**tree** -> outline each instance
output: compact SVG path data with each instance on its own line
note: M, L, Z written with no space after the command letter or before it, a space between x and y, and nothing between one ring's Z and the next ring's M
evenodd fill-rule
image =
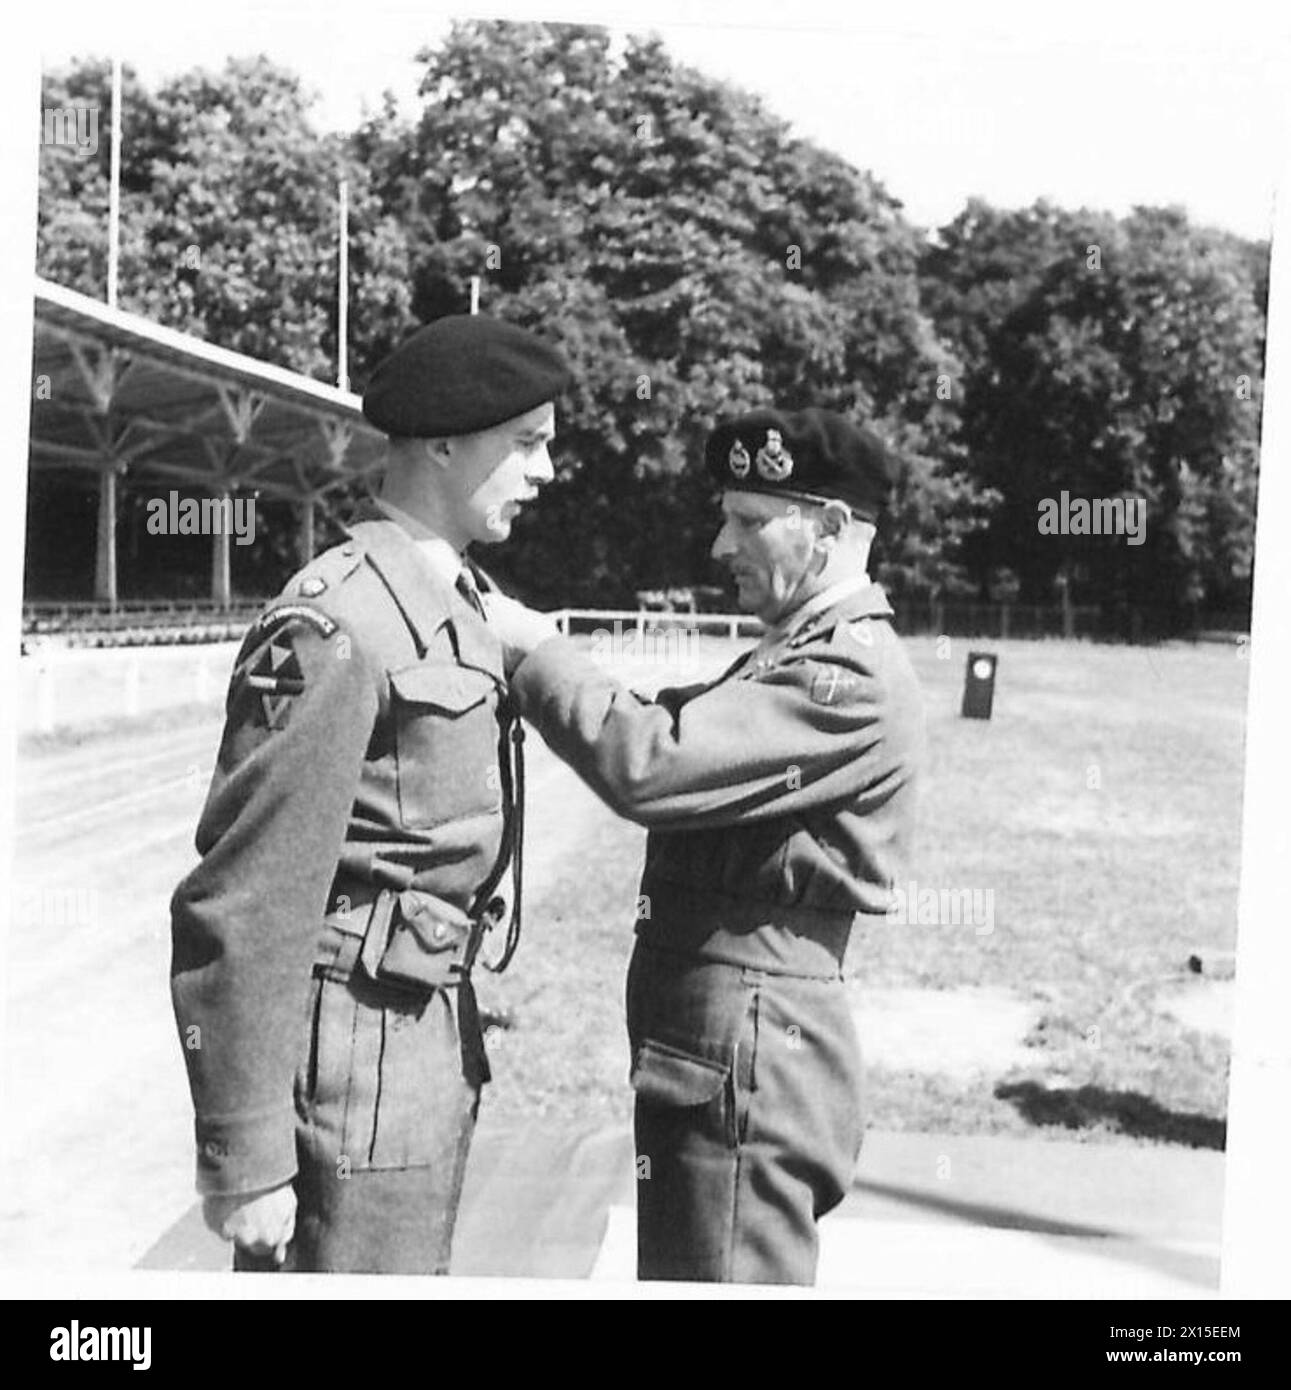
M1019 570L1030 600L1050 599L1056 579L1070 578L1085 601L1156 609L1164 626L1186 623L1199 605L1236 607L1248 605L1264 328L1253 248L1228 234L1192 227L1180 209L1137 209L1127 218L1056 210L1043 203L1021 212L998 212L976 201L945 230L923 261L925 302L966 363L961 437L974 481L998 489L1005 499L987 535L968 554L980 579L1001 562ZM1142 498L1148 517L1145 544L1130 547L1123 538L1040 534L1037 505L1065 490L1073 497Z
M123 74L120 304L125 308L215 343L328 381L336 378L338 181L348 179L351 223L351 326L357 342L390 344L407 321L409 297L405 241L369 189L367 171L351 159L343 141L319 134L309 122L313 100L294 75L259 58L229 61L218 74L197 70L178 76L150 95L128 70ZM106 283L109 72L106 64L90 61L46 76L44 103L92 100L103 110L97 159L48 145L43 150L37 269L48 278L101 299Z
M311 98L295 76L261 58L229 61L219 73L193 70L148 93L128 69L123 72L121 245L119 302L121 307L221 346L334 383L337 374L338 180L348 179L350 208L350 334L365 358L389 350L407 325L410 298L405 237L369 189L368 170L354 161L344 140L318 134L310 123ZM107 278L110 65L92 60L46 76L43 97L45 105L97 104L101 113L97 155L49 145L42 148L37 271L55 281L102 300ZM237 555L239 583L272 592L296 563L295 523L287 508L262 500L255 552ZM140 556L134 587L151 590L167 582L166 558L156 545ZM127 489L121 499L123 532L137 528L142 497Z
M463 308L469 277L481 276L486 309L557 338L580 378L562 428L564 455L559 478L498 563L537 598L631 598L632 589L704 579L713 520L707 486L691 466L717 417L773 401L792 409L810 401L870 419L900 446L915 449L905 487L923 502L900 513L932 519L932 536L892 539L892 573L900 583L936 587L954 576L956 546L988 501L952 471L954 406L937 397L935 382L956 367L918 303L918 238L886 191L838 158L796 137L755 98L674 63L658 40L630 39L617 57L604 30L576 26L475 23L455 26L442 47L422 52L424 109L410 153L389 111L359 134L358 150L374 164L373 182L411 234L415 313L424 319Z
M574 25L458 24L441 47L422 53L424 110L416 123L401 121L391 100L344 141L317 135L299 79L261 59L181 75L150 95L131 84L126 122L121 303L161 322L325 380L335 375L335 179L350 179L352 218L352 383L361 391L374 365L417 323L466 308L470 276L482 277L484 308L558 340L578 373L563 415L561 477L497 562L532 598L629 602L635 589L704 580L715 515L710 488L693 464L716 417L773 401L790 409L813 401L867 420L890 438L908 464L894 516L912 531L885 535L884 576L903 592L944 590L960 581L959 546L981 523L993 497L958 470L957 401L939 388L960 369L918 301L919 235L875 180L794 134L757 99L674 63L658 40L631 40L616 54L606 31ZM47 274L101 293L105 229L67 204L68 177L44 210L46 230L75 223L75 238L44 237ZM106 202L105 154L77 192ZM104 69L90 65L67 81L103 88Z

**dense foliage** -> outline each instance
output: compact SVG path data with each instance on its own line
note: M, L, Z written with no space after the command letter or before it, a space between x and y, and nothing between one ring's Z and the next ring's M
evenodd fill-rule
M552 336L575 364L579 382L562 406L558 479L489 565L539 602L631 602L634 590L711 582L712 496L692 464L715 417L763 403L827 405L872 422L899 450L905 473L878 552L880 576L903 596L990 593L1011 582L1029 600L1051 601L1057 580L1089 603L1140 602L1176 616L1249 603L1268 248L1190 224L1178 210L1139 209L1125 219L1046 206L1005 213L976 202L931 238L906 220L897 201L868 174L799 137L757 99L676 63L655 38L614 47L603 29L473 21L423 53L420 117L404 119L390 99L348 136L319 134L299 79L260 58L178 76L151 93L126 73L120 303L156 320L322 379L336 379L337 183L347 179L350 205L350 377L356 391L387 350L418 322L467 308L470 277L482 277L482 308ZM38 272L101 298L106 278L108 68L92 60L46 76L44 106L97 102L105 116L98 156L42 146ZM1073 495L1142 496L1147 502L1147 542L1039 534L1036 505L1065 489ZM289 567L293 526L287 513L268 517L264 554Z

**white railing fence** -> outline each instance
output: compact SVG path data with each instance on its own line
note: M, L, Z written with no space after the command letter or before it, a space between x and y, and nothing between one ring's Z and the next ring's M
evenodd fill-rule
M650 631L662 628L674 627L701 632L716 632L732 639L760 635L763 630L762 622L751 615L660 610L624 610L577 608L562 608L551 613L561 633L568 636L591 631L607 631L606 623L616 625L616 631L632 630L640 640Z

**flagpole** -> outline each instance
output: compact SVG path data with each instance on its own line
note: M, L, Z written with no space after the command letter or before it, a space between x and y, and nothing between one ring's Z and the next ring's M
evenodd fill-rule
M347 345L348 331L348 182L342 178L339 183L339 256L338 277L339 281L338 304L338 374L337 383L341 390L349 390Z
M107 282L107 302L110 307L116 307L118 298L119 253L120 179L121 111L122 69L120 57L116 57L112 60L109 213L109 236Z

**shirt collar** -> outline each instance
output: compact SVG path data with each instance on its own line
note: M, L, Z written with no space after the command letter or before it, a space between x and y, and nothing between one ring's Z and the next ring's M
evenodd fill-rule
M841 602L868 589L872 582L868 574L863 573L839 582L819 592L767 629L759 645L764 648L772 646L791 639L814 617Z
M413 540L419 553L436 577L451 587L455 587L464 568L463 558L450 543L434 533L418 519L402 509L379 497L372 499L375 507L404 530Z

